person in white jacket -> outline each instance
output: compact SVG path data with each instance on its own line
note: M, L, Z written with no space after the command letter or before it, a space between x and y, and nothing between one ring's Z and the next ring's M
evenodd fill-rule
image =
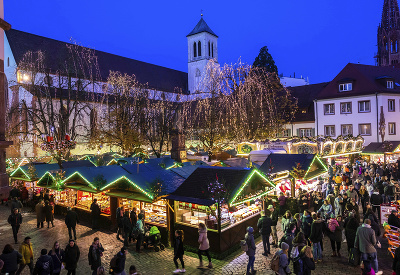
M210 246L209 245L209 241L207 237L207 228L204 223L199 223L199 227L198 231L199 233L199 237L198 241L200 245L199 247L198 254L200 262L198 268L203 268L202 254L204 253L207 256L209 263L207 267L209 268L213 268L210 255L208 250Z
M367 192L368 192L370 198L372 195L374 190L374 186L372 185L371 181L367 181L366 188Z

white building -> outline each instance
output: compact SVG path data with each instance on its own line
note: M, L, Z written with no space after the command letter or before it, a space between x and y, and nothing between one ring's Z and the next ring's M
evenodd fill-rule
M280 81L283 86L288 87L294 87L306 85L309 85L309 80L307 76L307 78L303 78L302 76L299 78L288 76L290 77L284 76L280 76Z
M380 136L379 125L382 114L384 117L385 125L384 129L385 131L384 140L393 141L400 140L400 132L397 130L400 125L400 69L392 67L381 67L349 63L327 86L320 91L314 102L315 116L315 126L317 135L321 135L334 137L350 135L356 136L361 135L365 140L365 146L372 142L383 142Z

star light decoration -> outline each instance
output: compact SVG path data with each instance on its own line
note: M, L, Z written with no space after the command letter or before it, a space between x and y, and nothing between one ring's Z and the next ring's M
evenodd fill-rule
M52 153L56 152L58 155L62 155L63 156L69 151L75 148L76 146L76 141L71 140L70 136L67 133L64 140L55 140L53 136L48 136L44 139L42 144L41 145L41 149L48 152Z

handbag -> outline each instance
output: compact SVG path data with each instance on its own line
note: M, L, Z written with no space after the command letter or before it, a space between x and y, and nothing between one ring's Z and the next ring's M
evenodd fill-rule
M61 265L60 271L64 269L65 269L64 263L62 262L61 261L56 253L55 254L56 256L58 261L62 264Z
M348 261L351 265L356 266L360 265L360 250L359 252L358 248L351 248L350 250L349 257Z

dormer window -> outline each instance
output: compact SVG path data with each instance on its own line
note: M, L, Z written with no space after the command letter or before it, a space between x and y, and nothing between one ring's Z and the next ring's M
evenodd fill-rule
M353 90L352 89L352 83L341 83L343 84L339 84L339 92L344 92Z
M387 88L389 89L393 89L394 87L394 82L392 81L387 81Z

